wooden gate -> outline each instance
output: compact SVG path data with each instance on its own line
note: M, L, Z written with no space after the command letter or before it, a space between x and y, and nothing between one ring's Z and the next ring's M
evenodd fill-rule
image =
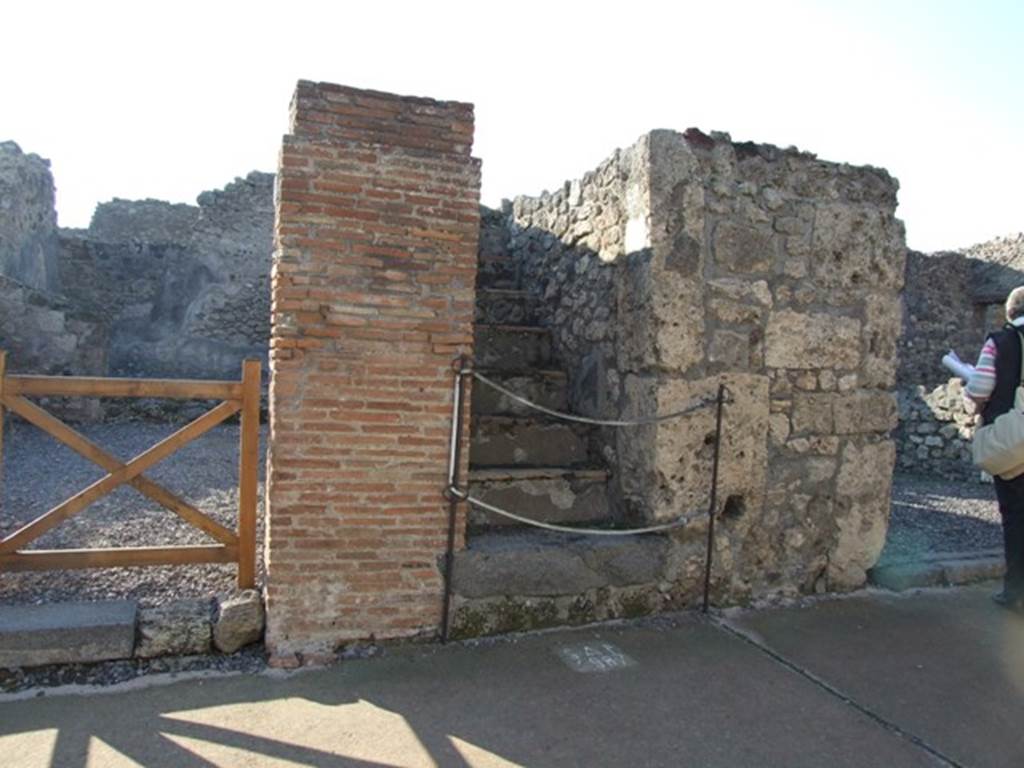
M260 387L261 368L259 360L245 360L240 381L175 380L5 375L5 353L0 350L0 456L2 460L4 408L14 412L109 473L0 541L0 571L14 571L238 562L238 587L251 589L255 582L255 563ZM217 399L223 402L129 461L124 463L27 398L40 396L83 397L144 397L178 399ZM216 545L87 549L27 550L23 547L125 483L218 541ZM241 416L238 530L225 527L167 489L145 477L142 473L239 411Z

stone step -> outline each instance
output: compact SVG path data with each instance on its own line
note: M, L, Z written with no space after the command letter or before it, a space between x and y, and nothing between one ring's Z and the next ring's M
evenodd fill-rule
M539 299L526 291L509 289L482 288L477 291L476 300L476 321L480 323L510 325L532 325L536 324Z
M573 469L561 467L537 467L533 468L471 468L470 473L471 494L480 500L519 515L544 522L571 525L606 523L610 518L610 509L607 491L607 471L600 469ZM490 528L520 528L524 525L501 516L470 506L467 524L471 535Z
M564 372L555 370L507 371L490 371L482 368L481 372L505 388L533 402L550 409L564 411L568 410L568 386L567 377ZM527 415L540 413L536 410L521 404L480 381L473 381L471 408L474 415Z
M455 555L453 590L459 597L473 599L496 597L542 597L573 596L608 587L620 588L656 584L665 578L669 546L667 537L659 534L634 536L597 537L539 531L496 531L476 536L469 540L467 548Z
M490 368L504 371L551 367L552 357L552 344L549 330L538 326L494 325L477 323L475 327L475 364L483 368Z
M25 667L62 663L80 663L131 658L135 642L137 608L136 603L131 601L99 601L0 607L0 668Z
M482 255L478 259L477 289L487 288L498 289L518 289L520 286L518 264L516 260L508 256Z
M589 458L587 439L589 429L584 425L542 420L532 417L477 416L472 421L470 452L470 465L476 467L499 466L580 466L586 464Z

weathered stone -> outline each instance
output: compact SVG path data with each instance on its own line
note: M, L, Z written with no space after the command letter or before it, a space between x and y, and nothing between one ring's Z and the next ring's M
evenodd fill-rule
M57 219L54 204L54 184L49 161L34 154L25 154L17 144L7 141L0 143L0 274L35 290L53 292L60 289Z
M770 313L766 333L766 366L777 368L791 368L804 369L811 365L833 368L857 368L860 362L860 322L854 318L818 313L805 314L787 310L777 310Z
M873 567L870 571L870 578L872 583L880 587L894 591L904 591L909 589L939 585L943 583L944 571L942 563L930 562L921 562Z
M897 290L902 286L905 255L902 226L891 212L868 206L853 206L839 202L819 205L816 214L813 244L816 259L813 266L814 281L825 287L835 287L847 290L862 288L882 288Z
M835 430L837 434L858 434L876 432L887 432L896 427L898 416L895 397L891 392L860 390L855 392L838 396L832 401L835 421Z
M63 663L81 663L130 658L135 642L136 603L129 601L102 601L18 606L0 606L0 667L25 667Z
M573 545L573 549L578 552L588 567L605 577L608 583L614 586L624 586L657 582L663 577L668 549L668 541L663 537L627 537L621 541L597 540L589 540Z
M715 258L718 265L726 270L736 273L746 274L764 272L769 270L774 259L775 247L771 234L750 226L739 225L731 221L725 220L716 225L713 237L713 243Z
M134 655L143 658L148 658L166 655L188 655L209 653L211 648L211 604L204 600L187 600L154 607L140 609L138 623L138 641Z
M213 641L216 648L225 653L232 653L248 644L258 642L262 637L264 625L264 609L261 595L256 590L247 590L218 602L217 615L213 625Z
M708 350L708 360L712 363L718 363L732 370L747 370L750 365L750 348L749 335L730 331L719 330L713 333Z
M506 536L500 541L492 544L481 536L474 541L474 546L457 553L454 568L453 591L460 596L474 598L498 596L549 596L579 593L605 585L606 581L586 564L577 552L557 544L558 538L545 545L523 536Z
M795 433L833 434L835 425L833 411L834 395L825 394L796 394L793 403L792 424Z
M893 442L889 440L859 445L849 441L843 449L836 489L839 495L855 498L880 497L888 498L895 458L895 447Z
M839 532L836 544L829 554L828 565L828 576L831 587L839 589L855 589L863 586L867 578L867 571L874 566L884 547L888 522L890 501L888 494L889 481L879 481L887 489L884 497L879 495L865 500L845 501L837 505L836 516ZM891 465L889 471L891 478Z

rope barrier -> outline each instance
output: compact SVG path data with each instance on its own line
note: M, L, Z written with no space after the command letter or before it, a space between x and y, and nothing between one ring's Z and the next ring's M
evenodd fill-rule
M624 427L648 425L678 418L717 403L717 396L709 395L695 400L682 409L665 414L632 420L608 420L596 419L557 411L538 404L506 388L475 370L463 371L476 379L515 401L525 406L559 419L581 423L601 426ZM724 402L730 402L727 398Z
M449 493L459 499L467 502L472 505L503 517L534 527L558 532L592 536L620 536L637 535L660 532L676 529L692 522L693 518L688 517L680 518L667 523L639 528L625 529L607 529L572 527L543 522L513 513L478 499L457 488L449 488Z

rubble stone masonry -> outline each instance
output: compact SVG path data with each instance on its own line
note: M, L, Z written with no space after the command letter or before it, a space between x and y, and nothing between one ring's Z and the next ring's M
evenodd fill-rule
M349 641L433 633L441 622L442 558L446 543L447 507L443 495L449 443L453 359L471 351L479 216L479 161L471 157L473 106L300 81L293 101L291 132L284 140L277 181L276 249L272 273L270 432L267 492L267 644L273 659L282 664L313 660Z
M903 226L895 217L897 183L884 170L825 162L806 152L732 141L728 135L691 131L654 131L582 178L537 198L518 198L506 209L513 251L541 298L542 321L553 329L559 355L569 362L573 406L586 413L622 419L670 412L725 383L733 401L725 409L719 491L721 525L716 537L714 594L723 601L859 587L883 547L887 525L897 412L894 394L905 257ZM627 516L636 521L663 521L699 513L709 498L715 420L710 408L682 420L608 433L604 450ZM703 562L702 517L673 536L680 590L696 590Z

